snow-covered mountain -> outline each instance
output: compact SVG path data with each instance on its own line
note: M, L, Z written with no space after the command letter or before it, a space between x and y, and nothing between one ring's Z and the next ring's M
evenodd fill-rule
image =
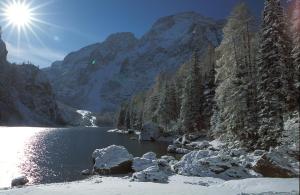
M63 123L56 102L51 86L45 74L33 65L29 64L18 65L7 62L7 50L5 45L0 36L0 125L54 125Z
M223 22L204 17L197 13L193 12L187 12L165 17L158 20L147 33L140 38L137 38L130 32L111 34L104 42L91 45L83 48L66 56L63 61L54 62L51 67L44 69L52 84L58 99L62 102L78 109L89 110L95 112L106 112L115 111L123 101L128 99L135 94L150 87L159 73L168 71L175 72L179 67L183 63L190 59L192 53L197 47L201 52L205 50L210 42L216 46L220 43L222 36L222 32Z

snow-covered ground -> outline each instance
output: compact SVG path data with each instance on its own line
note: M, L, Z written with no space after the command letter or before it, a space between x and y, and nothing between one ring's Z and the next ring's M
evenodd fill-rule
M139 194L148 195L163 195L167 194L180 195L219 194L226 195L234 195L243 193L252 194L262 193L273 194L268 192L288 194L299 194L299 180L296 178L290 179L268 178L253 178L249 179L225 181L220 179L200 177L189 177L176 175L169 178L169 184L135 182L131 182L129 178L109 177L104 177L96 176L90 179L76 182L43 185L31 186L20 188L16 188L4 190L0 190L0 195L59 195L91 195L95 194L108 195L141 195Z

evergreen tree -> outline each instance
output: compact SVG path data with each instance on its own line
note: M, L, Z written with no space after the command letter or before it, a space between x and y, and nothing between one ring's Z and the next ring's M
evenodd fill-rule
M200 132L204 130L204 126L202 117L201 112L202 107L201 107L203 99L203 87L201 84L201 80L199 66L199 57L197 52L195 52L191 63L188 76L185 82L185 88L184 86L182 101L180 115L182 126L182 130L187 133L198 132Z
M127 130L131 129L131 117L130 106L127 106L126 110L125 121L125 130Z
M228 139L238 139L243 146L252 147L255 141L257 122L255 121L256 115L254 106L256 105L249 102L255 102L256 96L253 90L254 86L251 82L253 79L253 60L255 51L254 47L255 27L255 22L247 7L243 2L234 8L224 29L224 37L222 43L217 49L217 51L221 57L217 60L217 65L216 69L217 73L216 79L218 84L216 91L215 101L216 101L215 111L220 113L215 113L212 119L214 120L213 124L223 131ZM217 120L221 124L214 124Z
M216 63L215 56L215 49L213 45L209 44L207 48L207 52L205 57L203 61L202 60L202 65L203 69L204 67L208 69L204 76L202 83L204 83L204 95L203 97L204 99L202 107L203 107L202 112L205 125L205 129L208 131L211 128L210 125L211 118L213 114L213 109L215 104L214 100L216 84L215 86L215 73L216 75L215 66L215 61Z
M262 30L261 35L259 56L258 65L258 80L259 78L258 89L259 116L260 122L258 146L266 149L272 146L278 145L283 131L283 114L287 109L287 104L293 104L292 101L293 97L294 97L291 84L293 79L292 73L294 73L290 55L291 54L290 45L284 13L279 0L266 0L264 9Z
M120 129L125 129L126 124L125 126L126 109L126 106L127 105L123 104L120 109L118 114L117 121L117 128Z
M178 114L177 105L177 101L176 97L175 86L171 83L166 82L163 90L161 93L160 104L159 102L158 113L159 121L160 121L167 131L168 131L168 127L171 121L175 121L177 118L177 112Z
M292 12L292 17L291 21L292 25L292 29L291 30L293 38L293 47L294 45L292 52L293 63L296 70L295 79L295 87L297 88L298 98L298 111L300 115L300 1L298 0L294 0L294 4Z

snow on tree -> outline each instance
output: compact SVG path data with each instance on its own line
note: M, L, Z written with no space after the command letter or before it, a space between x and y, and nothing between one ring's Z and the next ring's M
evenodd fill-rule
M292 20L291 18L292 24L292 28L291 30L293 38L293 46L292 55L294 66L296 70L295 80L296 86L298 93L298 111L300 114L300 103L299 105L300 99L300 2L299 0L295 0L292 12Z
M180 116L182 128L183 131L187 133L197 132L201 132L204 133L204 127L203 120L201 112L203 102L203 87L201 83L200 71L199 66L199 55L196 51L193 56L193 58L189 68L189 73L187 77L185 82L185 86L183 90L182 104L181 105Z
M294 105L295 92L292 87L293 85L293 78L292 74L294 71L291 59L291 49L290 47L291 43L289 39L284 12L279 0L266 0L264 9L262 30L261 35L258 65L258 97L260 126L259 131L258 147L267 148L278 145L283 131L283 113L289 109L289 105Z
M215 73L216 75L215 69L215 65L216 61L215 56L215 47L210 43L207 48L207 49L206 53L204 57L201 61L201 70L206 69L206 70L203 77L202 82L204 86L204 93L203 97L204 101L203 100L202 110L205 127L209 134L209 131L211 124L210 125L211 118L213 114L213 108L215 104L214 100L216 84L215 86Z
M215 112L213 118L213 123L220 122L220 124L214 124L215 128L217 125L219 130L221 129L226 137L231 140L239 140L242 146L253 147L255 141L257 124L256 119L255 106L252 102L256 99L254 91L253 76L253 70L254 42L255 35L254 31L255 27L255 22L247 7L243 2L235 7L230 16L227 23L224 28L224 37L221 45L217 48L217 52L220 57L217 61L216 68L216 81L218 85L215 98L216 103ZM218 132L219 135L222 132Z

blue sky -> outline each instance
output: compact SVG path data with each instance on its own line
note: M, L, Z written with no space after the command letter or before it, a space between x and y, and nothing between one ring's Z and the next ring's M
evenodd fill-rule
M45 22L39 23L35 22L34 33L27 29L27 39L23 31L20 35L20 40L18 45L17 31L9 28L3 30L3 39L6 41L9 52L9 60L12 62L18 62L29 61L40 67L45 67L50 65L53 61L63 59L65 55L71 52L93 43L103 41L109 34L117 32L132 32L138 37L142 36L158 18L176 13L188 11L195 11L203 15L217 19L226 18L234 6L240 0L27 0L33 7L40 6L35 12L39 14L35 17ZM262 14L263 0L246 0L253 13L258 17ZM0 25L5 27L5 22L0 19Z

